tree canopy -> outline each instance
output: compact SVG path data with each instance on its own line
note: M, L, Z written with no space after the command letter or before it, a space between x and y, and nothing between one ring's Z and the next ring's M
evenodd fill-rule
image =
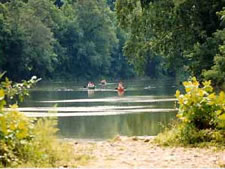
M225 59L224 32L225 0L210 1L200 0L112 0L41 0L37 1L33 0L5 0L0 2L0 71L6 70L9 77L15 80L30 77L34 75L44 78L50 78L61 77L74 79L113 78L125 78L134 76L133 66L139 74L145 74L152 77L158 77L162 75L182 76L189 75L193 75L201 79L211 79L216 84L220 85L224 83L225 76L224 71Z
M131 61L136 64L136 70L143 71L143 66L149 58L152 60L158 58L162 59L161 63L163 67L178 74L187 71L191 74L201 78L213 79L216 84L224 83L225 77L223 71L225 62L223 53L224 37L224 13L223 8L225 4L224 0L213 1L197 0L156 0L116 0L116 8L117 16L120 26L125 30L129 31L130 35L125 45L124 51Z
M75 79L86 79L106 77L113 78L129 77L134 76L133 68L129 65L122 52L122 47L126 37L124 33L117 26L116 16L113 10L113 3L108 3L104 0L95 0L91 1L87 0L76 0L72 1L60 0L31 0L27 1L17 0L9 1L0 1L0 71L7 71L7 76L15 80L26 78L36 75L43 78L53 78L60 77ZM126 66L126 72L121 73Z

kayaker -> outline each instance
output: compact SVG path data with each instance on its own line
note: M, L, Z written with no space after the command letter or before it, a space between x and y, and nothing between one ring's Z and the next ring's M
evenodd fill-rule
M87 87L89 88L87 89L94 89L95 87L94 83L93 82L89 82Z
M120 81L118 84L117 90L120 91L124 91L124 87L122 82Z
M106 83L107 83L105 79L101 80L100 84L101 82L101 85L106 85Z
M88 87L92 86L92 82L88 82L87 88Z

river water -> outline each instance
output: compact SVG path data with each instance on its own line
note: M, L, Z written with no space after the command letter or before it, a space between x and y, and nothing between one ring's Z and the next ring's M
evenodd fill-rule
M63 138L92 139L108 139L118 135L134 136L155 135L162 131L164 126L168 125L171 120L175 118L176 112L174 108L175 99L174 94L178 87L175 83L175 81L170 79L171 80L134 80L124 81L126 89L124 93L118 93L115 89L118 83L110 82L105 86L98 84L95 90L88 90L84 87L86 83L78 82L42 82L30 91L30 97L25 100L25 102L20 105L20 111L25 112L28 116L35 117L57 116L58 120L59 136Z

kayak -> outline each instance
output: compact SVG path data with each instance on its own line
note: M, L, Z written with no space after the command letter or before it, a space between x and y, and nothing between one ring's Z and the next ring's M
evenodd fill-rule
M122 88L118 88L116 89L120 92L123 92L125 89L121 87Z
M88 86L88 89L95 89L95 86Z

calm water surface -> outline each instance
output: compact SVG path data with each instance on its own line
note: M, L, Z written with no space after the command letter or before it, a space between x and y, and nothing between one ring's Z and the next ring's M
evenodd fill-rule
M117 84L113 82L108 83L104 88L99 84L95 90L88 90L84 87L85 83L69 82L59 83L47 82L43 82L33 89L30 96L21 106L20 111L25 112L29 116L41 117L50 116L58 116L58 126L60 130L59 135L64 138L95 139L107 139L119 134L129 136L137 135L141 136L146 135L155 135L161 131L165 125L166 125L175 117L176 113L174 106L175 99L174 94L177 88L174 80L132 80L124 82L126 89L125 93L118 93L115 89Z

